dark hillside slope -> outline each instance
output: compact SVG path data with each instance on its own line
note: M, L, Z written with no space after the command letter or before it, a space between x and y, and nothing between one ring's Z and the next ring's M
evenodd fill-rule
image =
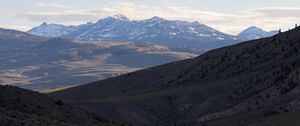
M151 125L159 124L160 125L197 125L201 124L214 125L214 121L228 118L235 119L229 123L222 123L220 124L232 126L249 124L274 114L284 113L297 110L300 106L300 88L299 84L300 78L300 27L290 31L276 35L272 37L250 41L235 45L214 50L204 54L194 59L175 62L135 72L129 74L84 85L53 93L53 96L77 103L100 113L106 113L110 116L125 120L134 119L136 124ZM106 107L105 111L98 109L102 107Z
M60 100L53 100L53 99L41 94L27 90L15 87L9 86L0 86L0 125L3 126L116 126L121 124L118 122L98 117L94 114L81 109L77 107L72 106L65 103Z
M13 39L14 41L21 40L19 41L24 41L39 42L47 40L47 38L46 37L42 37L38 36L23 32L9 29L6 29L0 28L0 38L1 38L0 40L9 40Z

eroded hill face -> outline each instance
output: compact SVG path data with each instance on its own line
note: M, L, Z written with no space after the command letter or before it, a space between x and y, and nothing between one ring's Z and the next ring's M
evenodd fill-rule
M21 89L16 87L6 86L0 86L0 119L1 125L6 126L30 126L34 125L45 126L96 126L116 126L122 124L127 125L122 123L102 117L99 117L93 113L84 110L74 106L67 104L60 100L53 100L53 99L41 94L27 90Z
M209 125L218 125L212 122L230 117L233 120L218 124L234 126L235 125L244 125L253 123L263 118L276 114L289 112L298 110L300 106L300 88L299 84L300 56L300 28L296 29L268 38L251 41L232 46L214 50L193 59L181 61L146 69L121 76L100 81L54 93L53 96L67 100L76 103L80 102L82 106L95 110L99 113L105 113L110 116L125 120L135 119L135 123L141 125L198 125L202 124ZM102 106L107 109L101 110ZM111 112L118 111L118 114Z

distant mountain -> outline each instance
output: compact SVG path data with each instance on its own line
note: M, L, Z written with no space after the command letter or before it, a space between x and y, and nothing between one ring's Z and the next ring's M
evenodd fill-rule
M173 20L168 20L158 17L154 17L149 19L141 20L131 20L123 15L120 14L98 20L96 23L88 23L76 26L72 25L68 26L57 24L50 24L44 23L39 26L32 29L27 32L31 34L49 37L57 37L64 36L74 38L79 40L102 41L115 41L122 42L126 41L137 42L149 42L161 44L173 45L177 45L190 47L205 48L212 48L212 49L234 44L238 43L240 41L250 40L273 36L279 32L277 31L272 31L268 32L254 26L246 29L236 36L231 35L221 32L206 25L202 24L198 22L192 22Z
M244 41L258 39L272 36L278 34L278 31L272 31L268 32L261 29L257 27L253 26L251 27L250 27L246 29L237 35L237 38L241 40L246 40Z
M28 33L50 37L65 36L71 37L80 40L115 41L147 42L157 43L161 44L182 45L190 47L215 48L233 44L237 42L235 36L229 35L221 32L203 24L196 22L178 21L168 20L158 17L154 17L149 19L143 20L130 20L123 15L119 15L114 16L101 19L95 23L90 23L82 25L76 26L67 26L52 24L43 24L28 31Z
M93 42L81 41L63 38L50 38L41 37L18 31L3 29L0 32L0 84L11 85L16 85L25 88L35 90L43 90L61 88L78 85L130 72L140 69L153 66L184 59L196 57L199 53L200 54L208 50L193 49L191 48L171 47L150 43L118 42Z
M15 87L9 86L4 86L0 85L0 117L1 126L34 126L32 125L39 126L100 126L121 126L119 125L130 126L125 123L121 123L117 121L102 117L99 117L95 114L82 109L78 107L67 104L60 100L55 100L45 95L35 92Z
M135 125L152 126L218 126L263 126L284 125L295 126L299 125L300 111L300 38L300 27L271 37L246 42L210 51L196 58L166 64L141 70L124 75L95 82L79 86L56 92L51 95L85 107L98 113L103 113L121 120L131 120Z
M73 25L67 26L62 25L58 24L50 24L44 23L40 25L40 26L32 28L32 29L28 31L28 33L41 36L50 37L56 37L67 36L67 35L77 31L80 30L81 30L92 25L94 23L89 23L76 26Z

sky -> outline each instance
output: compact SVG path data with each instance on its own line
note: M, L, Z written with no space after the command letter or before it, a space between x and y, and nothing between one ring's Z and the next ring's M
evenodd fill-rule
M55 23L69 25L76 25L89 22L95 22L100 19L118 14L122 14L133 20L138 20L147 19L156 16L171 20L178 20L197 21L229 34L237 34L246 28L252 26L256 26L268 31L281 29L286 30L294 27L296 23L300 23L300 0L0 0L0 27L25 31L44 22L51 23Z

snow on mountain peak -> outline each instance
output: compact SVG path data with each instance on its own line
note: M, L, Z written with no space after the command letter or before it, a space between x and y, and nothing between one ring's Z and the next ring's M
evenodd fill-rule
M45 22L44 21L41 25L41 26L46 25L48 24Z
M72 26L64 26L62 27L51 24L44 25L47 27L41 26L34 28L28 32L32 34L36 34L40 35L53 37L60 36L67 36L72 37L76 39L83 40L111 41L130 41L143 42L141 41L158 42L180 44L188 45L187 42L196 43L218 41L222 40L229 41L235 40L235 36L232 36L218 31L212 28L200 23L196 22L192 22L176 20L167 20L156 16L149 19L141 20L134 20L130 21L128 18L121 14L116 15L101 19L94 24L90 23L86 25Z
M129 21L129 17L128 19L125 15L121 14L117 14L117 15L112 16L112 18L119 20Z
M250 27L243 31L246 32L259 32L257 33L263 32L267 32L255 26L251 26L253 27Z
M247 29L261 29L257 27L255 27L257 26L252 26Z
M153 22L163 21L164 19L160 17L156 16L153 17L149 19L144 20L144 21Z
M92 25L94 23L90 22L86 24L82 24L77 26L73 25L66 26L64 25L52 23L49 23L43 22L40 26L36 27L33 28L28 31L28 33L36 35L44 36L49 37L57 37L64 36L71 33L76 31L82 28L83 27L87 27Z

